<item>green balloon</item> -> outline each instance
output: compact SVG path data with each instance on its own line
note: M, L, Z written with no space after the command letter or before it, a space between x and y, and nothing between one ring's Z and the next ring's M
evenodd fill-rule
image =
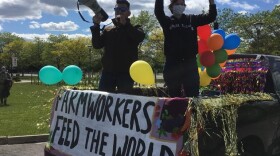
M221 63L225 62L228 58L228 54L227 54L226 50L222 49L218 50L217 50L213 52L215 56L215 63Z
M214 78L218 77L220 75L221 71L221 66L220 68L219 64L215 64L211 66L206 68L206 71L209 77Z
M202 67L201 63L200 62L200 58L198 53L196 56L197 65L198 67Z

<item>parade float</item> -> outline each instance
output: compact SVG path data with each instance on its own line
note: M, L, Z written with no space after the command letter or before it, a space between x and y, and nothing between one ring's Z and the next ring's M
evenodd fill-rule
M52 109L50 125L50 137L49 142L45 149L45 156L66 156L70 155L79 156L97 155L132 156L191 156L235 156L239 155L270 156L279 154L280 132L280 107L279 103L280 81L280 58L275 56L233 54L241 41L235 33L227 35L221 30L209 31L209 26L201 28L198 41L199 49L198 60L201 90L200 97L170 98L167 89L163 87L156 87L153 73L148 63L144 61L137 61L130 67L131 78L141 86L135 87L132 94L112 93L98 91L90 88L69 86L62 88L55 98ZM76 66L70 66L56 79L51 81L49 77L44 76L45 70L41 70L42 80L50 84L63 80L73 85L81 77L76 77L73 82L73 76L68 76L80 71Z

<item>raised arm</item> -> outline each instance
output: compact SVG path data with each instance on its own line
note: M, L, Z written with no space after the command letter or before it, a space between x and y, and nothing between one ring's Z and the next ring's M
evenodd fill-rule
M215 0L209 0L209 12L206 14L202 14L194 16L194 22L196 25L197 26L205 25L213 22L216 20L217 12L216 5L214 1Z
M215 4L214 0L209 0L209 4L211 5Z
M155 15L159 22L162 27L164 27L168 22L168 20L164 12L164 0L156 0L155 2L155 6L154 11Z

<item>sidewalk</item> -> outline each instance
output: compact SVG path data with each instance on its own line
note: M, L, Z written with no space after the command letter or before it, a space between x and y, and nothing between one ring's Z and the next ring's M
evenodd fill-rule
M0 156L44 156L44 148L46 144L46 142L41 142L37 143L32 143L22 144L4 145L0 145Z
M6 137L0 136L0 156L44 156L44 149L48 140L49 135L47 134L44 134L40 135L36 135L16 136L8 136Z
M16 82L15 80L14 83L31 83L31 80L23 80Z
M17 144L32 143L43 142L47 142L48 140L49 134L43 134L39 135L33 135L17 136L0 136L0 145L13 144Z

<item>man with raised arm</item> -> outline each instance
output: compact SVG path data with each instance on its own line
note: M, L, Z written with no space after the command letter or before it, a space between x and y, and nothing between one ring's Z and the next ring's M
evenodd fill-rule
M156 0L154 12L163 30L164 36L164 52L166 59L163 74L165 82L168 88L169 95L172 97L180 97L184 96L189 97L194 97L199 95L199 79L198 68L196 60L196 54L198 53L197 32L197 27L208 24L216 20L217 13L216 6L213 0L209 0L209 12L206 14L193 15L191 14L184 14L186 6L185 0L171 0L170 2L169 8L172 14L170 17L165 15L164 10L164 0Z

